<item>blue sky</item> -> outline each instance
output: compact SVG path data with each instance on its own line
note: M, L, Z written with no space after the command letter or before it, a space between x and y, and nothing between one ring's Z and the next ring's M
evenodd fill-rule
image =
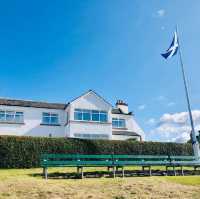
M93 89L113 104L118 99L122 99L128 102L130 108L134 113L137 120L145 132L147 140L176 141L185 139L188 135L188 130L185 99L179 64L177 56L166 62L159 54L166 50L170 43L176 23L179 25L180 35L180 41L182 45L183 57L188 77L192 106L195 116L196 126L200 124L200 99L199 76L200 70L199 63L200 41L199 37L200 33L200 1L196 0L191 1L183 0L164 1L118 0L89 0L81 1L75 0L45 1L1 1L0 12L0 91L0 96L3 97L38 100L54 102L66 102L77 96L89 89Z

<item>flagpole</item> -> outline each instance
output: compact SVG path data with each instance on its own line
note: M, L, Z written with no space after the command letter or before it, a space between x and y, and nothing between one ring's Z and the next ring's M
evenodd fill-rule
M186 76L184 67L182 59L182 56L180 44L178 34L178 27L176 26L177 37L179 50L178 49L179 53L179 56L181 68L183 79L184 84L185 92L187 103L188 110L189 114L191 129L191 134L192 134L191 138L192 140L192 144L194 155L197 160L200 160L200 151L199 144L196 137L194 125L193 118L191 110L190 101L188 91L186 79Z

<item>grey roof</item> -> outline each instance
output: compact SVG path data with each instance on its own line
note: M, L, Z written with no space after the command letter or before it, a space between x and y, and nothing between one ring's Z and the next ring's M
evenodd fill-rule
M57 109L64 109L66 106L66 104L56 103L40 102L24 100L7 99L0 98L0 105L14 106L31 107L40 108Z
M141 136L135 132L127 131L112 131L112 134L115 135L120 135L133 136Z
M119 114L132 115L132 112L127 113L127 114L123 112L122 111L120 108L113 108L112 110L112 114Z
M63 110L72 102L82 96L90 92L92 92L107 103L111 105L112 107L112 105L94 91L93 90L89 90L80 96L76 98L68 103L65 104L61 103L53 103L38 101L24 100L14 99L4 98L0 98L0 105L14 106L29 107L41 108L54 109L59 109ZM112 114L117 114L132 115L132 112L130 112L127 114L123 112L122 111L120 108L112 108Z

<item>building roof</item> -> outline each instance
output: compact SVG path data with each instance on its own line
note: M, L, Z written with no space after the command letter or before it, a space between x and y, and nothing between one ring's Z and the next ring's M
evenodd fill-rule
M64 110L69 104L75 100L76 100L81 97L91 92L93 93L100 98L106 103L112 106L112 105L94 91L93 90L89 90L80 96L76 98L68 103L64 104L65 103L52 103L40 101L22 100L18 99L0 98L0 105L13 106L29 107L42 108L53 109L57 109ZM123 111L119 108L112 108L112 114L117 114L132 115L132 112L129 112L128 114L121 112Z
M119 108L113 108L112 110L112 114L121 114L128 115L132 115L132 112L126 113L125 113Z
M29 107L41 108L56 109L64 109L66 105L67 104L55 103L41 102L37 101L21 100L10 99L6 99L0 98L0 105L14 106Z
M115 135L120 135L133 136L141 136L135 132L127 131L112 131L112 134Z

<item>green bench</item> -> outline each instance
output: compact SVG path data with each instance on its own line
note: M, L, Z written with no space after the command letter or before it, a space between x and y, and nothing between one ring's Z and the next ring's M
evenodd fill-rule
M170 156L170 164L168 165L166 165L166 172L168 172L168 168L173 168L174 175L176 175L176 169L178 166L181 170L182 175L184 175L183 167L194 167L195 171L196 169L196 168L200 167L200 160L198 161L197 162L194 156Z
M81 169L81 176L83 179L83 167L103 167L114 168L113 163L113 156L111 155L91 155L71 154L43 154L41 157L41 165L43 168L43 173L46 179L47 179L47 168L52 167L77 167L78 174Z
M183 166L191 166L195 168L200 167L200 162L195 160L194 156L171 156L137 155L91 155L71 154L41 154L41 167L43 167L43 174L47 180L48 175L47 170L50 167L77 167L77 173L82 175L81 176L83 179L83 167L107 167L108 169L113 168L113 176L115 177L116 172L120 167L122 170L122 175L124 178L124 167L129 166L141 166L144 173L146 168L148 168L149 174L151 177L151 166L166 166L166 173L168 173L168 168L172 167L175 175L176 175L175 167L181 167L182 176L184 175L183 170ZM81 169L81 173L80 172Z

